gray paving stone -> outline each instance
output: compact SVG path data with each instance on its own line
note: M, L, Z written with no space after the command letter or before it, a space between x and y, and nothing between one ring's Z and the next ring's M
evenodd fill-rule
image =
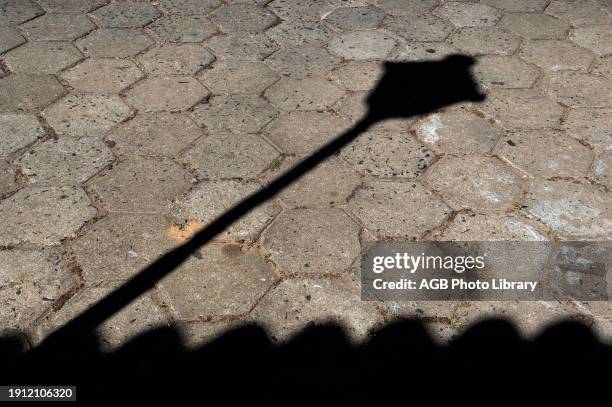
M440 226L451 212L450 208L421 184L416 182L372 180L365 184L363 188L357 191L349 202L349 210L361 221L363 225L370 233L379 238L390 238L415 239Z
M444 41L453 30L453 26L448 22L432 15L406 15L387 19L383 27L388 31L404 38L409 41Z
M212 133L255 133L260 130L275 117L278 113L269 103L259 96L251 95L233 95L229 96L217 96L213 97L205 104L201 104L196 107L193 112L193 116L197 123L207 128Z
M108 172L99 174L88 183L89 188L94 191L107 209L111 212L161 213L175 200L187 192L193 181L192 176L185 171L181 166L166 158L155 158L131 157L126 161L115 164Z
M493 157L469 156L454 157L445 156L433 166L427 175L427 182L435 192L441 195L455 209L471 209L475 211L491 211L509 209L513 207L523 188L524 180L497 159Z
M66 91L56 78L50 75L37 75L13 74L0 80L0 111L37 111L64 95Z
M562 40L536 40L523 43L519 55L523 59L540 67L550 71L573 70L579 70L586 71L589 67L594 58L591 53L577 46L570 42Z
M480 57L472 69L475 80L482 86L486 88L529 88L533 86L539 75L539 71L535 66L528 65L516 58L505 56L492 55Z
M592 73L602 75L608 78L608 79L612 79L612 55L604 58L596 58L591 70Z
M159 112L160 113L140 113L132 119L116 127L106 137L106 142L121 156L139 155L148 156L160 156L173 157L202 135L202 131L194 122L184 115Z
M278 75L262 62L239 60L229 60L225 61L217 61L212 68L204 70L198 75L198 79L209 89L216 95L223 94L259 94L279 79Z
M612 8L608 2L596 0L556 0L546 9L546 13L563 19L569 21L574 26L596 25L603 24L612 24Z
M189 349L197 349L213 341L227 332L230 332L235 329L239 329L245 322L242 318L235 319L233 318L230 320L194 321L180 321L174 325L179 331L184 345Z
M316 21L293 20L295 21L285 21L271 28L266 32L267 36L279 44L286 47L295 47L305 45L318 45L326 43L332 37L333 31Z
M441 1L435 0L374 0L373 3L387 12L392 15L416 15L425 14L431 11L439 5Z
M53 13L57 12L77 14L89 12L110 2L110 0L39 0L39 2L48 12Z
M10 26L17 25L31 19L44 14L44 10L33 1L31 0L4 0L0 6L0 26Z
M572 107L612 107L612 100L609 98L612 93L612 83L605 78L599 76L576 72L567 71L550 73L545 76L543 82L544 89L555 99L561 104Z
M0 139L3 141L0 144L0 156L6 156L15 151L24 147L45 136L45 131L34 115L19 113L9 113L7 114L0 114Z
M515 34L528 39L551 39L566 38L569 29L569 25L561 20L543 14L535 13L506 13L499 23L500 27L507 29Z
M80 188L75 186L47 187L40 186L22 189L13 195L0 202L0 228L4 231L0 236L0 246L14 246L20 244L29 244L39 246L47 246L58 245L66 238L71 236L88 221L97 215L97 210L92 206L84 191Z
M284 48L280 50L265 60L269 66L281 75L293 78L302 78L312 76L324 76L330 72L333 68L341 63L341 58L329 53L326 49L319 46L308 46Z
M330 76L348 89L355 91L365 91L373 89L375 85L382 76L384 70L381 63L370 61L350 61L335 69Z
M413 61L436 60L442 59L450 55L460 53L457 49L444 42L409 42L402 47L394 59L398 61Z
M358 60L379 59L385 59L398 45L397 41L385 33L377 31L350 31L338 35L331 39L328 44L328 49L332 52L346 59Z
M249 60L262 60L264 59L279 49L277 45L263 34L247 34L241 35L221 34L213 37L204 43L206 46L211 49L217 58L223 60L236 60L240 59Z
M443 232L438 240L461 241L541 241L548 240L547 236L540 231L526 220L515 214L501 214L465 212L458 214Z
M451 22L456 27L467 27L490 26L494 26L501 17L502 13L494 8L484 4L465 2L446 2L435 10L434 14Z
M243 199L261 188L260 184L253 182L241 182L233 180L223 181L204 181L195 186L184 198L176 203L171 212L172 217L185 227L189 228L198 229L205 226ZM275 202L268 201L248 213L222 232L216 239L227 241L247 240L256 241L263 229L271 222L281 209Z
M58 72L67 67L76 63L83 58L82 54L70 43L60 42L31 42L9 52L4 56L4 60L11 71L16 73L49 74L53 74Z
M363 7L348 7L338 8L326 16L323 20L326 24L337 30L344 31L376 29L381 25L385 17L384 11L376 7L370 6Z
M612 186L612 160L610 154L600 154L595 160L592 168L589 174L590 179L592 179L599 184L606 185L609 190Z
M163 11L169 14L192 15L205 15L211 12L221 4L221 0L158 0L159 6Z
M612 234L612 215L610 207L610 193L602 191L596 187L584 182L579 182L575 180L559 179L555 180L536 180L531 187L524 202L523 210L534 218L545 225L554 232L564 238L585 240L609 239Z
M459 49L473 55L485 55L489 54L500 55L511 55L520 46L520 39L512 34L495 27L489 27L471 28L470 27L460 29L455 32L449 37L448 42Z
M85 15L81 15L58 13L50 13L30 21L24 24L20 27L31 40L38 41L72 41L94 30L96 27Z
M233 4L223 6L212 13L212 19L220 26L222 31L230 33L260 33L275 25L280 21L277 16L272 13L265 8L251 4Z
M134 1L123 1L121 2L113 2L96 10L90 14L95 22L99 27L110 28L133 28L142 27L150 23L160 17L162 13L150 4L144 2Z
M43 111L43 115L57 134L75 137L93 137L102 136L115 126L128 118L132 113L131 109L117 96L113 96L97 94L72 94L58 101Z
M8 162L3 159L0 159L0 197L3 197L8 194L17 190L19 186L16 180L15 172L11 167Z
M200 15L166 15L146 27L146 31L153 35L159 42L182 43L198 43L203 41L217 33L218 29L208 18Z
M114 156L100 139L92 137L75 138L69 137L49 140L39 144L26 151L16 163L19 165L31 184L42 184L61 185L82 183L114 161Z
M0 53L4 53L26 42L24 38L13 28L9 27L0 27Z
M198 44L181 44L179 45L168 45L155 48L138 57L138 61L144 69L147 74L158 76L181 75L193 75L211 64L215 60L215 56Z
M596 26L584 27L573 29L570 34L570 39L577 44L585 48L592 50L596 55L603 56L612 55L612 26L608 25L598 25Z
M259 137L255 135L233 134L213 134L198 141L194 146L184 153L183 160L196 170L201 177L207 179L229 179L233 178L252 179L256 177L271 165L273 161L279 157L279 152Z
M210 92L195 79L188 76L170 76L168 77L156 77L148 78L140 82L127 92L126 96L129 102L136 108L144 112L163 112L161 111L176 112L185 111L209 96Z
M329 81L319 77L311 77L307 78L299 79L284 78L279 81L266 90L265 95L271 103L282 111L287 112L294 110L315 110L320 111L325 110L332 106L344 93L341 89Z
M336 104L335 109L342 116L350 120L351 123L355 123L367 113L367 105L366 101L368 94L366 91L350 92L346 97Z
M62 72L59 76L71 86L76 92L117 94L140 79L145 76L132 61L113 59L103 59L89 58L76 66Z
M586 142L596 149L607 152L612 151L612 123L610 120L612 113L612 109L571 109L562 124L567 133L581 141Z
M125 58L133 56L143 51L155 43L138 29L98 29L85 37L78 39L75 43L85 55L95 58Z
M329 0L274 0L268 7L281 18L286 21L298 20L313 21L320 21L324 16L335 8Z
M482 0L482 3L492 6L500 10L511 12L540 12L544 11L549 4L551 0Z
M159 283L160 291L169 297L172 308L176 311L179 320L196 320L214 316L240 315L248 313L251 309L273 284L277 277L256 249L244 250L238 244L210 244L200 250L201 258L192 257L174 272Z

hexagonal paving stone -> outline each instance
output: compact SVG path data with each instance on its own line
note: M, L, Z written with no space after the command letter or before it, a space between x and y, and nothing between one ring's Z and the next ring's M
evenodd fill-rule
M501 10L509 12L542 12L549 4L551 0L480 0L485 4L489 5Z
M210 65L215 60L215 56L198 44L181 44L157 47L138 57L138 61L149 75L163 76L176 75L194 75L202 69Z
M570 39L577 44L583 47L591 50L596 54L600 56L604 56L612 54L612 26L608 25L596 25L598 26L583 27L574 29L570 34Z
M0 324L3 329L13 329L24 331L47 311L53 303L77 285L77 277L60 265L60 255L46 250L22 250L15 249L0 251L0 316Z
M112 146L119 155L123 156L128 155L161 156L173 157L203 134L201 129L186 116L168 113L139 113L136 117L116 127L106 137L107 143Z
M13 26L34 18L40 15L44 14L44 10L33 1L31 0L4 0L0 6L0 26Z
M285 341L297 334L304 328L318 323L323 324L332 322L342 326L351 339L356 342L366 339L370 330L380 323L377 310L373 303L361 301L359 290L354 287L349 280L341 279L327 279L297 280L286 280L265 296L252 312L252 318L264 324L274 341Z
M235 95L231 96L217 96L210 99L208 103L199 105L194 109L193 114L194 118L198 124L205 126L210 132L219 133L227 132L244 133L255 133L259 131L277 115L277 111L261 97L253 95Z
M596 58L594 63L592 67L591 73L602 75L608 77L608 79L612 79L612 55L604 58Z
M365 91L360 91L358 92L351 92L335 106L335 110L341 115L347 118L353 123L355 123L365 115L367 111L367 97L369 93Z
M331 37L333 32L328 28L316 21L293 20L295 21L285 21L273 27L266 32L267 36L282 46L290 47L294 47L306 45L320 45L326 43Z
M0 156L5 156L32 143L40 138L45 137L45 131L35 116L33 115L18 113L10 113L6 114L0 114L0 139L3 141L0 144Z
M281 110L286 112L294 110L325 110L334 104L344 93L341 89L325 79L317 77L308 77L310 78L296 79L284 78L279 81L266 90L265 95L270 101L274 105Z
M94 30L97 27L84 15L50 13L28 22L24 24L20 27L31 40L38 41L72 41Z
M350 61L345 64L335 69L332 73L332 78L340 82L347 88L354 91L367 91L373 89L375 85L382 76L384 69L381 63L369 61Z
M78 65L61 73L59 76L78 92L104 93L117 94L143 77L144 75L133 62L125 60L109 59L101 59L89 58Z
M544 128L557 127L563 113L563 108L540 91L532 89L510 89L506 90L497 90L489 95L485 101L477 107L500 121L505 126L511 128Z
M440 1L438 0L374 0L373 3L387 12L392 15L416 15L425 14L431 11L439 5Z
M15 172L7 161L0 159L0 197L3 197L8 194L18 189L19 186L16 180L16 176Z
M549 130L540 130L538 131L530 131L514 132L507 135L508 141L502 144L499 150L500 155L528 173L536 177L585 177L593 160L590 150L574 139L561 132Z
M470 212L466 213L459 213L444 231L441 235L440 240L461 241L539 241L548 240L548 238L525 220L514 214L488 214Z
M62 99L43 111L43 115L57 134L76 137L89 137L102 136L110 130L116 125L127 119L132 113L130 108L117 96L112 96L97 94L73 94Z
M380 238L392 238L415 239L440 226L451 212L449 208L420 183L412 182L384 181L369 181L364 187L356 192L349 202L349 210L359 218L366 229L374 235Z
M265 235L264 246L271 254L271 258L283 272L290 275L304 273L326 274L331 273L341 273L348 269L359 254L360 250L359 234L360 228L346 213L339 209L333 208L324 209L297 209L287 210L280 214Z
M612 110L608 109L571 109L568 114L562 125L570 135L580 140L585 141L595 148L606 152L612 150L612 122L610 118L612 114Z
M554 98L559 102L570 107L612 107L612 100L609 95L612 95L612 83L605 78L599 76L576 72L568 71L564 72L557 72L546 75L543 82L543 88Z
M545 225L557 234L569 239L608 239L612 232L612 215L610 207L610 194L601 190L594 186L574 180L560 179L556 180L538 180L531 186L524 203L523 210Z
M58 139L48 140L30 149L16 162L21 168L31 184L77 184L85 181L114 161L114 157L102 141L97 138L90 137L76 138L65 137Z
M57 12L78 14L81 13L86 13L110 2L110 0L39 0L39 2L48 12L53 13Z
M125 58L133 56L139 53L155 43L138 29L98 29L85 37L78 39L75 43L86 55L95 58Z
M452 45L472 55L485 55L489 54L502 55L511 55L520 46L520 39L512 34L494 27L468 28L459 29L449 37L448 42Z
M201 182L193 188L185 198L177 202L172 210L171 214L180 224L197 228L205 226L236 204L251 194L261 189L261 185L255 182L241 182L232 180L224 181L209 181ZM234 223L218 236L217 240L256 240L261 232L274 218L280 211L280 207L271 200L254 209Z
M370 6L366 6L364 7L350 7L338 8L326 16L323 21L330 26L338 30L343 31L374 29L379 27L382 23L385 17L384 11L376 7Z
M122 282L132 277L142 269L179 243L169 235L170 223L163 215L147 214L120 214L112 213L101 220L87 227L78 238L69 244L69 254L73 256L81 270L82 276L87 285L108 285L113 282Z
M327 112L298 112L300 111L282 115L267 127L265 134L274 144L280 147L283 152L293 154L308 154L334 138L349 127L350 123L341 117Z
M351 31L337 35L329 41L328 48L330 51L346 59L360 60L375 59L385 59L395 49L398 44L393 38L384 33L376 31Z
M209 13L219 6L222 2L219 0L158 0L159 6L163 11L169 14L192 15L204 15Z
M539 74L539 70L535 67L526 64L515 58L503 56L492 55L478 58L477 62L473 68L472 68L475 80L480 84L488 88L492 88L496 87L503 88L529 88L534 84Z
M218 30L216 26L206 17L199 15L189 15L185 16L179 15L166 15L153 23L146 27L147 32L151 33L159 42L182 43L201 42L215 34Z
M279 76L274 72L265 64L261 62L240 60L217 61L211 69L204 70L198 75L198 79L215 94L259 94L272 84L278 80Z
M569 21L574 26L608 24L612 24L612 10L609 4L598 0L556 0L547 8L546 13L563 19Z
M69 66L74 64L83 58L80 52L70 43L54 42L31 42L11 51L4 56L5 61L11 71L16 73L53 74Z
M453 30L452 25L447 21L431 15L407 15L388 19L384 24L384 28L390 32L400 36L409 41L444 41Z
M416 61L437 60L442 59L450 55L459 53L459 51L445 42L410 42L401 48L399 52L394 59L398 61Z
M119 28L142 27L150 23L162 15L155 7L147 3L135 1L123 1L121 2L114 2L108 5L102 7L94 11L91 15L93 19L99 27L110 28Z
M212 15L212 19L221 26L222 31L232 33L260 33L271 27L279 22L279 18L265 8L250 4L232 4L223 6L216 10Z
M126 97L135 107L144 112L159 112L163 111L176 112L187 110L210 95L210 92L205 88L195 79L191 77L184 76L174 77L167 77L149 78L140 82L132 89L126 93Z
M66 91L56 78L50 75L37 75L13 74L0 80L0 111L37 111L64 95Z
M25 243L41 246L59 245L65 238L69 237L97 214L97 210L92 206L84 191L80 188L75 186L47 187L40 186L22 189L13 195L0 202L0 228L3 232L0 236L0 246L12 246Z
M259 137L254 135L228 134L213 134L200 140L184 154L183 160L196 170L202 178L213 179L223 178L227 179L232 178L252 179L256 177L269 167L273 161L279 157L279 152Z
M323 17L334 9L334 7L329 0L274 0L268 7L272 10L285 21L297 20L316 21L320 21Z
M434 13L438 16L447 20L457 27L493 26L501 18L502 14L501 12L489 6L482 4L458 2L448 2L436 9Z
M607 186L608 188L612 187L612 159L610 154L602 154L596 158L594 162L591 170L589 175L594 181Z
M493 157L466 156L458 157L446 156L436 163L427 175L427 181L435 192L440 194L456 209L471 209L475 211L486 211L512 208L522 189L523 180L500 161Z
M509 13L504 15L500 22L500 27L507 29L515 34L527 39L550 39L565 38L569 29L569 25L562 21L546 15L534 13Z
M219 34L208 40L205 44L208 48L212 50L216 57L223 60L234 60L238 59L251 60L262 60L278 50L278 46L263 34L257 34L243 35Z
M331 54L325 49L319 46L308 46L282 49L266 59L266 63L273 69L281 75L296 78L302 78L310 76L323 76L328 73L341 62L341 58Z
M0 53L4 53L26 42L26 40L14 29L10 27L0 27Z
M200 250L201 258L191 258L174 272L159 283L159 290L169 297L171 306L176 312L180 320L197 320L212 316L247 314L251 309L272 285L277 278L256 248L244 251L236 244L210 244Z
M535 64L542 68L553 71L568 70L587 70L594 58L591 53L567 41L557 40L536 40L523 43L519 56L528 62Z
M419 138L428 145L435 150L449 154L470 154L487 153L491 151L502 134L502 130L489 121L469 112L451 111L429 115L416 125L416 133Z

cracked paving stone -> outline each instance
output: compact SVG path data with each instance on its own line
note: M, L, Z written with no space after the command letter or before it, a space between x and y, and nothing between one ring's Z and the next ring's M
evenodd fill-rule
M339 82L347 88L353 91L365 91L372 90L384 73L384 69L383 65L377 62L365 61L348 61L348 62L337 68L332 72L331 78Z
M398 17L387 19L383 27L388 31L404 38L409 41L444 41L453 30L453 26L447 21L431 15L407 15Z
M328 109L345 93L339 88L326 79L318 77L310 77L299 79L283 78L265 91L265 95L271 103L282 111L287 112L294 110L311 110L322 111Z
M517 35L527 39L559 39L566 38L569 28L568 24L553 17L537 13L507 13L500 21L499 26Z
M168 14L191 15L204 15L208 14L215 9L221 4L221 0L158 0L159 7Z
M216 26L206 17L199 15L166 15L145 28L150 33L161 42L180 43L199 43L214 35L218 30Z
M501 156L533 176L546 178L557 177L585 177L593 160L590 149L562 132L551 130L539 130L537 131L518 131L505 135L511 142L502 143L499 152Z
M102 136L115 126L128 118L133 112L119 97L99 94L72 94L55 103L43 111L43 115L57 134L75 137L93 137Z
M486 211L512 208L522 189L524 180L497 159L493 157L465 156L456 157L446 156L434 164L427 176L427 181L434 191L444 197L454 209L471 209L475 211Z
M0 111L37 111L66 94L66 91L54 76L50 75L28 74L12 74L7 77L0 80Z
M416 239L441 225L452 210L421 184L416 182L405 182L372 180L359 189L349 201L349 210L359 219L368 231L379 238L391 238Z
M336 105L335 110L341 115L349 119L352 123L356 123L360 119L367 113L367 100L368 92L364 91L358 91L350 93Z
M210 48L217 58L223 60L235 60L239 59L250 60L262 60L275 52L279 48L270 39L261 34L250 34L240 35L223 34L212 37L204 44Z
M426 14L430 12L440 4L440 0L374 0L373 3L384 10L389 14L398 16L405 15L417 15Z
M144 112L163 112L161 111L176 112L185 111L209 96L210 92L205 88L195 79L191 77L185 76L176 77L171 76L169 77L156 77L148 78L138 83L126 93L126 97L134 107Z
M456 27L494 26L501 17L502 13L496 9L487 5L474 3L454 2L447 2L435 10L435 15L449 21Z
M94 30L97 27L84 15L50 13L28 22L24 24L20 27L31 40L36 41L72 41Z
M612 160L610 154L602 154L595 160L592 168L589 175L591 179L601 184L606 185L609 190L612 186Z
M331 39L328 44L328 49L332 52L341 57L346 59L357 60L380 59L385 59L397 47L398 43L392 38L384 33L376 31L350 31L338 35Z
M349 268L360 252L360 245L359 236L360 228L342 209L332 208L322 208L320 209L295 209L287 210L280 214L265 234L264 246L271 254L271 258L284 273L290 275L309 273L320 274L337 274L342 273Z
M324 76L342 62L341 58L329 53L328 51L320 46L303 46L294 48L284 48L267 58L265 62L273 69L281 75L293 78L302 78L314 76Z
M108 4L111 0L39 0L39 2L48 12L53 13L57 12L78 14L82 13L86 13L104 5Z
M0 158L0 198L18 189L19 186L16 180L16 176L14 171L11 167L8 162Z
M519 56L528 62L550 71L573 70L579 70L586 71L589 67L594 58L591 53L577 46L570 42L562 40L536 40L523 43Z
M0 26L14 26L41 15L44 14L44 10L33 1L31 0L3 0L0 6Z
M207 128L210 133L255 133L262 129L269 122L276 117L277 112L269 103L259 96L253 95L232 95L230 96L216 96L211 98L208 103L197 105L193 112L193 117L197 123Z
M460 29L455 32L449 37L448 42L452 45L472 55L485 55L489 54L500 55L511 55L519 46L521 42L519 38L512 34L495 27L481 27L479 28L469 27Z
M179 320L195 320L213 316L239 315L248 313L257 302L276 281L277 277L258 251L254 248L245 251L237 244L209 244L200 250L201 258L192 257L183 264L173 273L159 283L159 290L169 298L171 306L176 312Z
M198 141L194 146L184 153L183 160L196 170L200 177L207 179L227 179L231 178L252 179L256 177L269 167L280 155L278 151L259 137L255 135L233 134L213 134Z
M557 127L563 113L563 108L540 91L533 89L500 89L488 95L487 99L478 106L479 109L498 120L505 126L512 128L546 128Z
M416 61L439 60L451 55L459 53L459 51L448 44L444 42L410 42L400 49L400 51L394 60L399 61Z
M133 56L139 53L154 44L154 41L145 35L138 29L98 29L85 37L78 39L75 43L87 56L95 58L125 58Z
M335 7L331 4L329 0L276 0L268 6L280 17L286 21L298 20L311 21L319 21L327 14L332 11Z
M612 93L612 83L605 78L595 75L570 71L560 72L550 73L544 77L544 88L551 96L564 105L577 108L584 107L612 107L612 99L609 98Z
M16 30L10 27L0 27L0 54L10 50L16 47L25 43L26 41Z
M416 127L416 133L417 137L436 151L449 154L475 154L491 152L502 134L502 130L489 121L471 113L456 111L449 111L426 116Z
M296 47L306 45L321 45L327 42L331 37L333 33L332 31L317 21L293 20L295 21L285 21L273 27L266 32L267 36L280 45L286 47Z
M171 212L172 217L177 220L179 224L198 229L205 226L243 199L261 189L261 184L254 182L241 182L232 180L224 181L205 181L198 184L182 199L177 202ZM248 240L255 241L261 232L274 218L282 209L272 201L268 201L248 213L230 226L217 236L216 240Z
M148 3L136 1L123 1L121 2L114 2L100 8L90 14L98 26L104 28L136 28L145 26L161 16L161 13L154 7Z
M19 113L10 113L6 114L0 114L0 139L3 141L0 144L0 156L6 156L15 151L24 147L45 136L45 131L37 119L34 115Z
M562 124L567 133L580 140L586 142L595 148L607 153L612 150L612 122L609 117L612 117L612 109L571 109Z
M89 186L98 196L110 212L161 213L177 198L186 193L194 180L182 167L169 159L165 158L130 157L127 161L114 165L108 172L100 174L89 182Z
M25 250L14 249L0 251L0 331L4 329L13 329L24 331L29 328L38 319L58 300L78 284L77 277L65 269L58 254L47 250Z
M54 42L31 42L22 46L7 53L4 57L4 61L12 72L21 73L44 74L53 74L65 68L78 62L83 57L79 51L70 43Z
M111 283L126 281L160 256L180 243L168 232L172 229L170 223L163 215L147 214L120 214L112 213L101 220L87 227L78 238L69 244L69 252L81 269L82 276L86 285L111 285Z
M181 44L179 45L168 45L155 48L138 57L138 61L149 75L159 76L182 75L193 75L209 65L215 60L215 56L198 44Z
M358 289L354 287L348 279L335 279L297 280L285 280L264 297L260 303L256 306L251 316L255 320L265 325L268 332L272 339L280 342L288 340L306 327L318 324L325 324L331 321L342 326L350 338L356 342L367 339L370 331L380 323L379 314L373 303L361 301Z
M324 22L333 28L340 31L365 30L378 28L382 23L385 17L384 11L376 7L370 6L363 7L347 7L337 8L323 19Z
M173 157L202 135L201 129L186 116L168 113L140 113L131 120L121 124L111 131L106 137L106 142L121 156L139 155L146 156L162 156Z
M487 214L470 212L468 213L459 213L441 235L439 240L460 241L545 241L549 239L524 219L517 215L513 214Z
M609 239L612 234L612 211L610 207L610 193L602 191L596 187L589 184L567 179L547 180L538 179L531 187L526 197L523 208L524 211L562 237L570 239Z
M534 84L539 74L539 70L535 67L526 64L518 59L512 57L493 55L480 57L472 69L474 78L480 85L489 88L499 87L500 88L529 88Z
M547 8L546 13L559 18L569 21L574 26L612 24L612 8L609 3L597 0L556 0Z
M265 135L269 139L285 153L292 154L309 154L327 142L331 140L343 131L349 128L350 123L341 117L327 112L304 112L299 111L281 115L266 128Z
M22 189L10 197L0 202L0 228L4 231L0 236L0 246L13 246L23 243L27 243L39 246L48 246L60 244L64 239L71 236L88 221L97 215L97 211L91 204L86 194L81 188L74 186L46 187L41 186Z
M540 12L544 11L549 4L551 0L481 0L481 2L501 10L508 12Z
M70 137L57 139L52 139L36 145L24 153L17 162L21 168L31 184L53 184L60 185L83 183L105 167L114 161L114 156L100 139L92 137L74 138Z
M260 33L275 25L280 21L277 16L272 13L265 8L251 4L229 4L221 7L212 13L211 18L220 26L222 31L230 33Z
M143 73L133 62L125 60L109 59L95 59L91 58L84 61L78 65L63 72L59 76L78 92L117 94L140 79L144 77Z
M212 68L204 70L198 75L198 79L209 89L216 95L223 94L251 94L258 95L280 78L264 62L240 60L217 61Z
M589 49L599 56L606 56L612 54L612 25L599 25L597 26L584 27L573 29L569 37L573 42L585 48Z

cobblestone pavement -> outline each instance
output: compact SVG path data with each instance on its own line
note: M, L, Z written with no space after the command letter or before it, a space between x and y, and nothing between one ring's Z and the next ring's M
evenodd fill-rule
M130 277L161 254L181 242L241 198L266 184L296 161L358 120L364 111L364 98L377 81L382 60L411 61L439 58L455 51L479 57L473 72L488 96L484 104L456 106L418 119L383 122L281 194L276 200L253 210L156 287L100 327L107 347L113 348L141 330L161 324L178 324L193 345L242 321L262 321L279 341L311 321L326 319L345 322L350 335L360 339L374 327L399 316L415 316L427 321L436 337L447 340L484 315L510 315L527 335L560 317L578 317L610 337L612 331L611 303L546 302L468 303L428 302L398 304L361 302L357 277L360 252L376 239L536 240L541 239L607 240L612 237L611 181L612 119L612 2L604 0L495 0L469 1L407 0L199 0L121 1L97 0L0 0L0 327L23 331L32 345Z

